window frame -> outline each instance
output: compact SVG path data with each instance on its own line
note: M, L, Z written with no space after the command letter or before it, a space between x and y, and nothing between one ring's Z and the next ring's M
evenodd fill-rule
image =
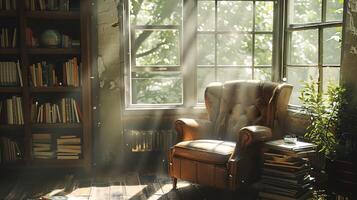
M197 32L196 28L197 14L197 4L198 0L182 0L183 4L182 11L181 38L181 60L180 60L182 76L182 104L169 105L167 104L152 104L148 105L136 104L132 104L131 99L131 81L130 52L128 39L130 33L129 6L130 0L124 0L119 4L120 26L120 49L121 71L122 75L120 80L123 84L123 89L122 102L123 112L139 110L159 110L163 111L172 110L175 114L175 110L180 113L187 111L192 111L192 108L200 113L204 108L204 104L198 102L197 93L197 62L195 58L193 63L187 62L189 56L196 56L196 48ZM322 30L327 27L342 27L343 21L322 23L313 23L306 25L288 25L288 12L289 0L239 0L242 1L268 1L274 3L273 24L272 36L273 40L271 80L277 82L283 82L286 76L287 55L289 32L293 30L300 30L318 27L322 35ZM189 54L186 50L188 45L185 37L190 34L194 34L193 45L194 53ZM192 12L193 9L195 13L193 15L196 20L187 19L187 12ZM289 109L298 110L300 106L292 105L289 104ZM252 56L254 61L254 48ZM253 61L251 68L254 70ZM193 24L192 28L186 28ZM326 5L326 0L322 0ZM322 57L318 59L322 62ZM221 0L212 0L216 2ZM235 1L233 0L225 0L228 1ZM337 67L342 67L341 64ZM326 7L321 10L326 9Z
M289 15L289 8L291 0L284 0L284 6L283 4L284 12L284 29L284 33L285 37L283 37L284 45L282 55L283 55L282 72L283 80L287 80L287 67L306 67L317 68L318 74L317 81L319 82L318 87L318 92L321 93L323 89L323 69L327 67L337 68L341 69L342 59L342 52L343 36L341 36L341 52L340 65L323 64L323 46L324 38L323 34L324 30L328 28L333 28L340 27L343 32L343 21L327 21L326 17L327 9L327 0L321 0L321 11L320 16L321 22L304 23L298 24L290 23L291 17L294 15ZM292 34L295 31L305 31L308 30L317 30L318 38L318 43L317 41L318 49L317 56L318 60L316 64L309 65L307 64L289 64L288 61L290 53L290 48L289 50ZM288 104L290 110L299 112L301 109L301 105L292 104ZM341 75L339 78L341 84Z

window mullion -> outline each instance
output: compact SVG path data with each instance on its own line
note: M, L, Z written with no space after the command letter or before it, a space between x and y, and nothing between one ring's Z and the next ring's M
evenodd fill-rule
M217 46L218 42L217 40L218 38L217 32L218 30L217 31L218 24L217 26L218 20L218 2L219 1L215 0L215 31L214 29L215 35L215 55L214 53L215 58L214 60L215 68L214 66L215 72L215 81L218 81L218 77L217 73L218 75L217 62L217 51L218 53L217 49L218 45Z
M253 23L252 32L252 64L251 68L252 72L252 79L254 79L254 75L255 59L255 23L256 7L256 1L254 0L253 5L253 21L252 25Z
M318 30L318 67L319 75L318 79L319 83L319 92L322 92L323 86L323 71L322 67L323 63L323 40L324 42L323 35L323 29L321 26Z

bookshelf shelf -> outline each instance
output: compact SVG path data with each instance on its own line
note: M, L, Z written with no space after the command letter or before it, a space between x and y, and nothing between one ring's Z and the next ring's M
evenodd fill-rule
M0 127L0 132L2 136L3 134L10 135L17 135L21 132L23 131L24 127L24 125L11 125L5 124L7 125L1 124Z
M29 48L28 51L29 54L36 55L72 55L70 54L79 55L80 53L80 49L78 48Z
M0 93L20 93L22 92L22 88L18 87L0 87Z
M17 48L0 48L0 55L15 55L19 54L19 49Z
M80 18L80 12L76 11L71 11L67 12L63 11L27 11L26 13L26 17L30 19L55 20L79 20Z
M69 160L51 159L34 159L29 162L31 168L40 168L44 166L42 165L45 165L50 168L55 168L72 167L82 167L83 165L83 160L81 159L73 160Z
M10 11L0 11L0 17L3 18L8 18L11 17L9 18L16 17L17 17L17 11L12 10Z
M24 160L17 160L19 161L11 162L1 163L0 166L1 169L21 169L25 167L25 165L23 164L25 164Z
M36 88L32 88L30 89L31 93L77 93L81 92L81 88L77 87L38 87Z
M42 129L80 129L82 128L82 124L78 123L55 123L53 124L32 124L31 128L37 130Z

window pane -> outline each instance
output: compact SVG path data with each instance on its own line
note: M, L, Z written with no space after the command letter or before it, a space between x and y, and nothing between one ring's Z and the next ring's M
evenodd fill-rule
M323 61L324 65L340 65L341 51L342 32L342 28L340 27L336 27L332 28L325 28L323 31Z
M301 105L300 100L298 99L301 90L304 85L303 82L306 81L310 80L310 77L317 81L318 77L318 68L316 67L288 67L287 70L287 82L293 85L294 86L292 94L290 100L290 104L297 105Z
M251 1L218 1L218 11L217 9L218 20L217 24L218 30L222 30L226 31L230 30L241 31L251 31L253 27L253 2Z
M339 85L340 75L340 68L338 67L324 67L323 70L323 90L326 91L327 91L327 86L331 83L335 85Z
M272 71L271 68L255 68L254 71L254 79L257 80L270 81L272 77L271 72Z
M214 65L215 63L215 35L213 34L198 34L197 37L197 49L198 59L197 61L198 65Z
M217 71L218 81L223 82L230 80L251 80L252 78L252 69L250 68L218 68Z
M142 31L143 30L136 30L136 39L132 48L133 55L136 55L136 66L155 65L163 65L167 66L174 65L179 65L180 63L179 56L180 58L179 51L179 30L164 30L150 31L146 30ZM142 41L140 39L146 37L148 37Z
M181 18L182 0L130 0L130 16L131 24L136 25L176 25L181 24Z
M317 22L321 22L321 16L322 0L293 0L289 1L290 5L289 16L290 21L289 22L293 24L310 23Z
M217 43L218 42L217 46L218 50L217 55L217 59L218 65L242 65L251 66L252 62L252 38L251 34L219 34Z
M274 3L272 2L257 1L256 4L256 9L255 14L256 12L255 21L255 27L256 31L273 31L273 27Z
M206 86L210 83L215 81L215 72L214 68L197 68L197 94L198 102L203 103L204 101L204 93Z
M289 55L290 60L289 64L317 64L318 60L318 31L316 30L305 30L303 31L294 31L291 36L290 50Z
M342 21L343 17L343 0L328 0L326 1L327 5L327 10L326 17L327 21Z
M180 72L141 72L139 73L133 73L132 82L132 104L175 104L182 103L182 80Z
M256 34L255 37L255 55L254 59L255 65L272 65L272 46L273 48L272 39L272 35L270 34Z
M214 31L215 29L215 2L213 1L198 1L198 6L197 25L197 30L202 31Z

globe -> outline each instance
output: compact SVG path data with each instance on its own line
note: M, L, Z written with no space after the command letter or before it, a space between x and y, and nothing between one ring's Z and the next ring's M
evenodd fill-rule
M41 44L46 47L58 47L60 45L61 41L61 37L60 33L56 30L52 29L49 29L42 32L41 37Z

